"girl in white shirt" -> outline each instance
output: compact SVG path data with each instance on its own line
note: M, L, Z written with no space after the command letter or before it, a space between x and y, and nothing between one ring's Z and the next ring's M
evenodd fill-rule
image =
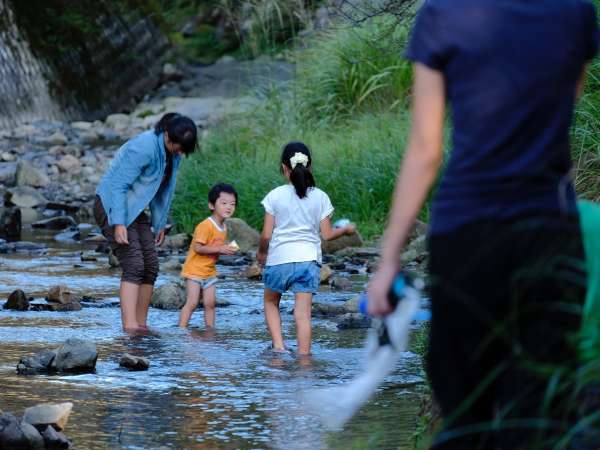
M321 237L326 240L333 240L345 234L353 234L356 228L353 224L333 229L330 220L334 209L327 194L316 187L312 172L310 149L302 142L291 142L284 147L281 158L281 170L288 183L272 190L262 201L265 211L264 224L257 256L259 263L264 266L263 279L265 287L264 302L266 322L272 338L272 350L277 351L285 351L281 330L281 320L279 310L280 295L289 290L295 294L295 306L294 311L299 355L310 355L311 337L311 307L313 294L317 293L320 284L321 250Z

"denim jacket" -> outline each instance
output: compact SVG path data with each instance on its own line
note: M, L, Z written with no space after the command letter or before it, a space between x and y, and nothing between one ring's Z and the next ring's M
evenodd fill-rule
M128 227L149 204L151 213L153 230L157 233L165 227L175 188L177 171L181 158L174 155L172 171L168 184L161 188L162 181L166 167L166 151L164 145L163 133L156 135L152 129L138 135L125 143L118 151L96 189L96 194L100 197L108 218L109 226L120 224Z

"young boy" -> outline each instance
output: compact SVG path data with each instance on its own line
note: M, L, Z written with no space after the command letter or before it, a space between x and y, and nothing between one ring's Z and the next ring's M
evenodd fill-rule
M236 246L225 245L227 231L225 225L225 220L233 215L236 207L237 197L237 191L230 185L221 183L212 187L208 195L208 207L212 211L212 215L196 226L187 257L182 269L181 276L186 279L186 302L181 311L179 322L179 327L187 327L192 314L197 307L200 294L202 294L206 327L214 327L215 321L215 308L217 273L215 265L219 255L234 255L238 250Z

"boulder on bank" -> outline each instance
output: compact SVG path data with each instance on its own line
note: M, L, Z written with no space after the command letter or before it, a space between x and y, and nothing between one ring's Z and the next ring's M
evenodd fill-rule
M350 235L344 235L335 240L322 242L322 250L323 254L332 254L343 249L351 247L360 247L364 246L364 242L359 232L356 232Z
M84 373L94 373L96 364L98 356L96 345L92 342L74 338L70 338L57 350L56 355L51 364L52 369L59 372Z
M25 293L19 289L12 292L9 296L7 301L4 306L4 309L10 310L23 311L27 311L29 308L29 301Z
M123 367L131 371L141 371L148 370L150 362L147 358L134 356L129 354L124 354L119 361L119 366Z
M35 406L26 409L23 416L23 422L28 423L41 430L45 430L48 426L52 426L56 431L62 431L66 426L74 404L66 401L65 403L55 404L42 404Z
M248 225L244 220L237 218L230 218L225 221L228 233L228 238L231 242L235 240L239 247L241 252L247 252L257 249L260 239L260 233Z

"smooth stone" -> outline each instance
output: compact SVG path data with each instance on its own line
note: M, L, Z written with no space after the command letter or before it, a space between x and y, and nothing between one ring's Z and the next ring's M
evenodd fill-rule
M40 192L34 188L29 186L18 186L8 190L6 201L7 200L13 205L28 208L33 208L41 205L45 205L47 202L46 198Z
M72 243L80 241L81 235L79 229L74 229L76 230L70 230L59 233L54 236L54 240L58 241L59 242L72 242Z
M244 277L245 277L251 280L257 280L261 278L262 276L262 268L257 264L251 264L253 265L248 266L244 272Z
M9 413L4 413L0 415L0 449L25 449L29 448L29 441L21 428L17 419L15 416Z
M343 306L346 313L357 313L359 312L360 300L359 296L358 296L346 301Z
M36 168L30 163L26 160L22 160L17 163L16 178L16 184L21 185L35 187L46 187L50 184L50 180L47 175Z
M141 371L148 370L150 362L147 358L134 356L129 354L124 354L119 361L119 366L126 368L131 371Z
M21 357L17 366L17 372L20 374L29 375L33 374L46 373L50 371L51 365L56 355L56 352L48 349L42 349L32 356L27 356Z
M21 290L14 290L9 296L7 301L4 306L4 309L10 310L23 311L27 311L29 308L29 301L25 293Z
M338 329L358 329L369 328L371 324L371 320L370 318L359 313L347 313L338 318L337 323Z
M47 449L53 449L60 450L64 449L67 450L71 448L71 441L65 436L61 433L56 431L52 426L48 426L42 433L43 438Z
M331 287L337 290L347 290L351 288L352 284L352 283L349 279L342 277L338 276L334 276L331 280Z
M312 314L317 317L329 317L338 316L345 313L345 309L342 305L338 305L319 303L312 303Z
M323 264L320 270L320 283L323 284L327 284L329 280L333 274L333 272L331 268L328 264Z
M173 282L167 282L154 289L151 300L151 306L159 309L168 310L177 310L181 308L185 302L185 293L181 286Z
M364 242L359 232L356 232L350 235L344 235L335 240L322 242L322 254L332 254L337 252L343 249L354 247L360 247L364 246Z
M58 285L49 289L47 299L50 302L54 302L62 304L67 304L80 299L77 296L73 294L67 286L63 285Z
M165 240L162 246L163 248L175 250L187 249L190 242L190 238L188 234L184 233L180 233L172 236L166 236Z
M45 443L43 438L39 431L32 425L23 421L19 424L21 429L29 443L29 448L33 450L34 449L45 449Z
M57 354L52 363L52 369L62 372L66 372L85 373L94 372L98 354L95 343L75 338L70 338L57 350Z
M66 426L73 407L73 403L69 402L57 404L42 404L27 408L24 413L23 417L23 421L32 425L39 429L44 429L48 426L51 426L58 431L63 430Z
M77 173L81 168L81 164L79 160L73 155L68 154L60 158L57 165L62 172L73 173Z

